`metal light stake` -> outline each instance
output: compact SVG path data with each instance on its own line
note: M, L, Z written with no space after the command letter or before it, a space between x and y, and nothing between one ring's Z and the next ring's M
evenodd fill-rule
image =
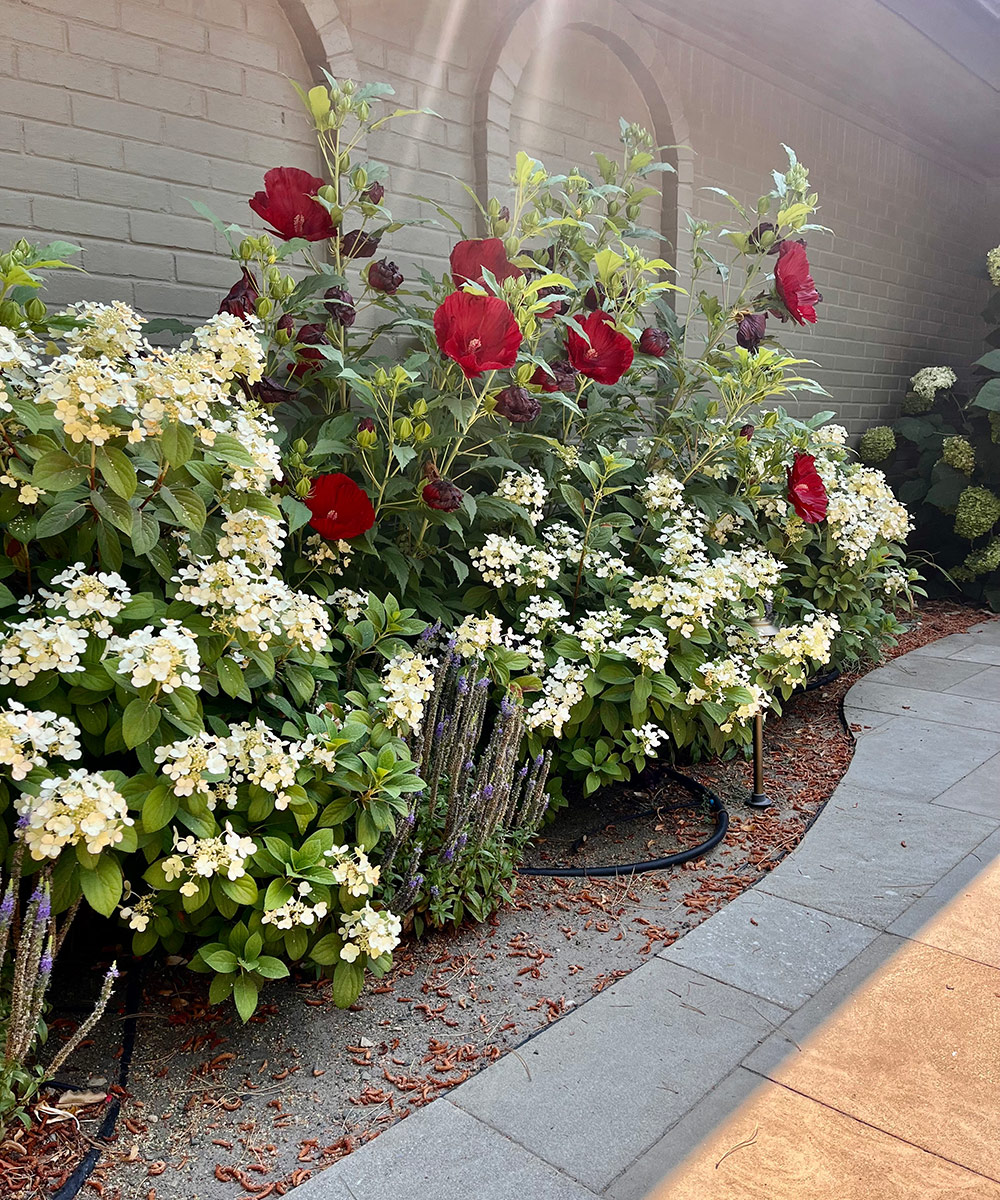
M747 806L763 809L771 806L772 802L764 792L763 773L763 712L758 712L754 717L753 740L753 792L746 800ZM764 617L753 617L748 622L755 632L760 641L768 641L776 636L780 631L768 612Z

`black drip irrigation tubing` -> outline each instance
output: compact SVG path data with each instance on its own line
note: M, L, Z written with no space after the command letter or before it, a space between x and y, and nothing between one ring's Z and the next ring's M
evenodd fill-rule
M141 999L140 968L136 965L129 971L126 992L126 1013L124 1021L122 1040L122 1053L119 1061L118 1084L121 1089L127 1089L131 1062L134 1053L139 1003ZM94 1144L56 1193L52 1196L50 1200L74 1200L93 1171L105 1147ZM121 1109L121 1097L115 1095L96 1135L96 1141L107 1143L114 1134ZM48 1086L59 1085L59 1081L50 1081Z
M587 867L520 867L517 873L523 876L568 878L603 877L639 874L671 868L701 857L716 847L726 835L729 827L729 815L721 799L705 785L673 768L667 767L664 771L697 799L706 801L716 820L715 829L709 838L698 845L671 855L646 861L617 865L605 864ZM635 820L658 814L662 809L661 805L622 819ZM615 822L606 822L604 827Z

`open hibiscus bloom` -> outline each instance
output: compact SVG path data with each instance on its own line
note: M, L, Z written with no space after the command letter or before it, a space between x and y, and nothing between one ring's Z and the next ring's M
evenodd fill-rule
M284 240L302 238L311 241L320 241L332 237L336 231L329 213L314 198L319 189L324 186L324 180L298 168L278 166L267 171L264 178L265 190L256 192L249 205L253 211L269 224L277 235Z
M522 339L522 333L509 306L500 298L455 291L445 299L435 312L434 327L438 345L442 352L459 364L466 378L474 378L487 371L509 368L514 364Z
M570 326L566 345L569 360L575 370L599 383L615 384L631 366L634 356L634 348L630 339L615 329L612 317L606 312L599 310L592 313L582 322L577 318L576 323L584 337Z
M815 460L812 455L796 453L793 465L788 471L788 499L798 515L805 523L818 523L827 516L828 498L826 488L815 466Z
M523 272L509 261L503 242L498 238L464 240L456 244L450 255L452 278L456 288L461 288L467 282L485 286L484 268L490 272L499 284L505 279L522 277Z
M817 322L815 305L822 299L811 276L805 244L800 241L786 241L781 242L774 273L776 290L789 315L800 325Z
M372 527L375 520L375 514L369 497L356 483L343 473L333 473L317 477L305 502L312 515L310 525L322 536L330 541L346 540L360 535Z

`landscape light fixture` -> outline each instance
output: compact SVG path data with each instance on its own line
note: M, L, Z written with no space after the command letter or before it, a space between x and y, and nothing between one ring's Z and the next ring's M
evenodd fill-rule
M764 793L763 776L763 712L759 711L754 717L753 738L753 791L746 801L747 806L762 809L770 807L773 801ZM760 642L768 642L780 632L780 627L774 623L769 605L764 616L750 618L748 622Z

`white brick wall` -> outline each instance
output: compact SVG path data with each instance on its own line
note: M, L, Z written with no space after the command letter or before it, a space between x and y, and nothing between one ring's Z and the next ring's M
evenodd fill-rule
M400 105L433 107L442 117L405 117L370 149L391 167L391 208L397 216L429 216L412 192L446 205L474 231L473 206L456 178L472 183L477 90L501 23L518 15L493 0L159 0L0 0L0 237L67 235L84 243L88 278L64 278L53 294L127 299L153 314L192 316L212 312L233 274L213 229L188 206L187 197L203 199L226 221L252 224L246 202L269 165L317 166L310 137L285 76L306 81L310 71L281 4L309 10L331 53L352 52L362 78L392 82ZM910 372L932 361L966 368L982 339L983 254L1000 236L989 224L988 187L971 172L873 119L863 94L841 104L725 46L691 3L608 0L599 10L611 31L641 28L636 51L657 54L657 80L685 120L694 157L694 182L755 197L787 141L807 164L824 203L820 217L838 236L809 239L815 274L825 299L815 331L786 330L788 346L822 362L816 374L834 396L830 402L855 430L896 401ZM515 87L500 73L492 80L496 94L509 104L509 138L556 168L584 162L590 148L616 154L618 116L649 124L650 107L627 68L587 31L543 25ZM418 263L440 273L454 236L448 228L423 227L400 233L384 248L408 273ZM710 192L694 191L703 215L727 221L728 205ZM566 12L583 14L582 0Z

